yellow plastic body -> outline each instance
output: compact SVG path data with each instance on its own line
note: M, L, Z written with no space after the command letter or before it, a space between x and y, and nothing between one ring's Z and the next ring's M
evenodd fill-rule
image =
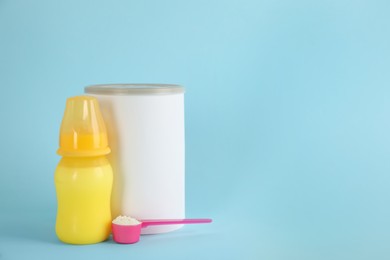
M111 230L111 219L110 203L113 175L112 169L108 161L105 156L98 156L96 157L63 157L56 168L55 175L55 182L58 206L56 224L56 234L61 241L72 244L88 244L97 243L105 240L109 237Z

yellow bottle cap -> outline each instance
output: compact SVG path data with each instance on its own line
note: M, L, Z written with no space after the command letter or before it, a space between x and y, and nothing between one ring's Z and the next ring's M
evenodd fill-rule
M89 96L76 96L67 99L65 111L61 125L59 143L60 147L57 152L59 155L76 157L104 155L110 153L110 149L108 146L107 133L103 119L100 111L98 102L96 98Z

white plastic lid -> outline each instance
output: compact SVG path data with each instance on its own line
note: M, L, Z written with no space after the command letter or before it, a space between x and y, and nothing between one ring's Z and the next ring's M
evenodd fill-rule
M84 88L85 93L92 94L118 95L156 95L173 94L184 93L185 88L179 85L169 84L102 84L100 85L94 85L88 86Z

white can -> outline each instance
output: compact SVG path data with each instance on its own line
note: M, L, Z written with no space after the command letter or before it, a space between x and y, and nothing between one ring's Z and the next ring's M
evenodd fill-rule
M85 87L85 93L94 96L98 99L108 133L109 144L112 151L108 158L113 168L114 178L111 206L113 219L119 215L125 215L140 219L185 219L185 148L184 117L184 88L177 85L153 84L114 84L112 85L96 85ZM181 227L183 225L168 225L164 226L151 226L143 229L142 234L152 234L172 231Z

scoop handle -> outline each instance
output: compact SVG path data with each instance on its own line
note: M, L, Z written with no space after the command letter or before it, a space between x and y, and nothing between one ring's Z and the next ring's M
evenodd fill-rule
M142 228L153 225L163 225L182 224L194 224L211 223L212 221L212 219L204 218L201 218L197 219L160 219L138 220L142 223L141 226Z

